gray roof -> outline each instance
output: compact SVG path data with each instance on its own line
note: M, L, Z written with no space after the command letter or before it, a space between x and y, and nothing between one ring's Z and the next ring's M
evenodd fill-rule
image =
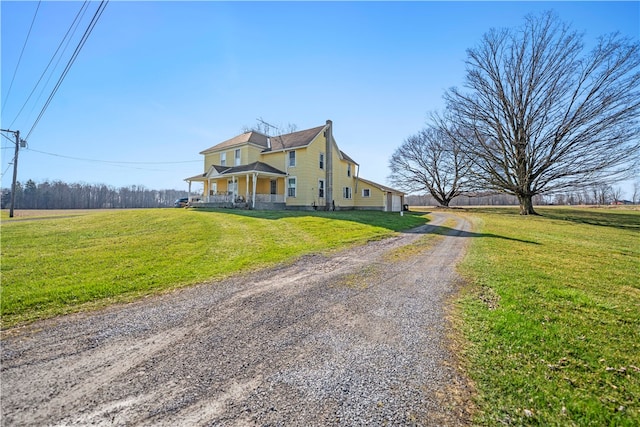
M264 147L263 153L306 147L325 129L327 125L322 125L313 128L294 132L282 135L270 137L256 131L249 131L222 142L199 153L206 154L220 150L249 143L259 146ZM345 153L339 149L341 157L351 163L359 164Z
M265 173L282 175L286 175L286 173L276 168L262 162L257 161L253 163L245 165L233 166L226 166L212 165L220 175L229 175L238 173L253 172L261 172Z
M402 194L406 194L405 192L388 187L363 178L358 178L358 180L370 185L374 187L376 187L383 191L390 192L398 193Z
M205 154L216 151L222 149L245 144L248 143L252 143L267 148L267 136L258 132L254 131L249 131L222 142L199 153L201 154Z
M326 125L319 126L309 129L272 137L270 138L271 142L271 148L268 148L264 151L277 151L281 150L307 146L314 140L325 127Z

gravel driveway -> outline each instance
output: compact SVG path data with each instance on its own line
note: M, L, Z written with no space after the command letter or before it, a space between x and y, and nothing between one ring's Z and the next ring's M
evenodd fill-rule
M91 425L300 426L467 425L470 390L448 348L445 302L459 284L454 267L464 251L470 226L466 220L443 213L434 213L432 223L408 233L330 255L307 256L292 264L220 282L204 284L94 313L67 316L2 333L1 425ZM426 250L398 252L398 248L419 240L448 218L455 218L455 229Z

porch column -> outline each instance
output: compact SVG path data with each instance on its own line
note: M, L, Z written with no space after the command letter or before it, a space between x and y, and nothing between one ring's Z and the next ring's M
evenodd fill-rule
M255 209L256 194L257 182L257 178L258 174L254 172L253 177L253 185L252 204L252 208Z
M211 179L207 179L207 185L205 189L207 203L211 201Z
M245 200L249 201L249 174L246 174L246 191Z
M237 199L238 193L238 181L236 176L233 176L233 200L234 204L236 199Z
M284 178L284 202L286 205L287 200L288 188L288 173Z

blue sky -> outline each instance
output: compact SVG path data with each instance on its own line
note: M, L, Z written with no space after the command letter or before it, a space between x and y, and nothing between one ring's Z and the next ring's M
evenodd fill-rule
M447 88L464 84L466 49L475 46L489 28L520 26L525 15L553 9L561 19L583 33L588 46L600 35L615 31L636 39L640 36L640 2L153 2L111 1L38 125L31 131L27 148L20 151L18 179L51 180L108 184L115 186L141 185L155 189L187 189L184 178L204 171L200 151L243 132L243 127L255 125L257 117L277 125L295 124L299 130L317 126L331 118L338 145L361 165L360 176L386 184L389 157L405 138L421 129L429 112L443 108L442 95ZM20 130L26 137L99 3L93 1L47 85L48 73L25 105L26 101L81 6L82 2L41 2L17 71L16 65L39 3L1 1L2 129ZM13 143L2 137L2 188L10 187Z

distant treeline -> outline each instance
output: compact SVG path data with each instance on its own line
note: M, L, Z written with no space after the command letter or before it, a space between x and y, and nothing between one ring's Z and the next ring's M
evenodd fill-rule
M14 209L92 209L125 208L144 208L171 207L176 199L189 196L186 191L172 190L153 190L140 186L135 185L117 188L103 184L71 183L71 184L59 181L37 183L30 179L24 183L17 182ZM1 205L4 210L10 207L11 193L10 189L2 189Z
M581 190L568 191L545 196L537 195L532 198L535 205L598 205L621 204L635 204L640 203L640 183L635 183L632 190L631 200L624 200L622 188L609 185L592 186ZM489 206L518 205L519 202L516 196L505 194L484 194L464 195L454 197L449 206ZM404 202L413 206L437 206L439 203L435 198L428 194L421 195L407 195Z

